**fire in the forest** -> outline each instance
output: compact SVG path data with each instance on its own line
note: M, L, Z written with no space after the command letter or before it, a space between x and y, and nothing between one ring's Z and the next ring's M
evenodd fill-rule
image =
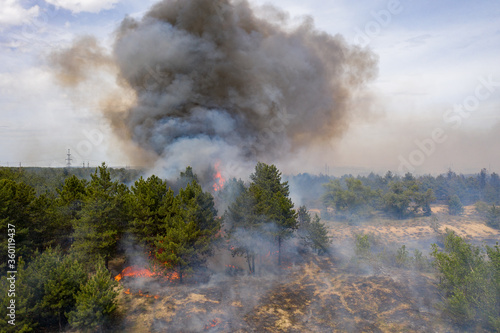
M115 277L115 281L120 281L122 278L127 276L130 277L152 277L156 274L145 268L141 268L136 266L130 266L125 268L122 272Z
M204 327L205 330L209 330L215 327L216 327L222 323L222 320L220 318L216 318L212 320Z
M222 190L223 187L225 182L225 179L222 175L220 171L220 162L217 162L214 167L215 171L214 181L213 188L215 192Z
M125 277L141 278L146 277L156 277L166 281L172 282L179 281L180 277L178 272L165 272L161 274L156 273L149 270L149 269L136 266L128 266L119 274L115 278L116 281L120 281Z
M159 295L155 295L145 294L140 290L135 294L133 294L139 296L149 298L159 299L160 296ZM128 295L132 295L130 288L129 288L125 290L124 289L124 293Z

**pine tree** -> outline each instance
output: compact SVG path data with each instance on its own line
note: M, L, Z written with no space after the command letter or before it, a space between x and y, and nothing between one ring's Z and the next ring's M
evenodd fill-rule
M218 211L226 211L230 204L234 203L235 199L239 197L245 190L245 186L244 182L240 179L232 178L233 179L228 179L225 183L223 188L215 193L215 200L217 204Z
M61 190L57 189L58 196L58 202L59 206L64 208L65 215L68 219L72 219L76 218L77 213L81 210L84 200L87 194L87 188L88 184L85 180L81 180L73 174L71 177L65 179L64 185Z
M166 268L172 269L177 271L179 275L180 283L183 283L183 274L192 272L193 263L200 261L199 257L203 252L207 251L208 244L202 241L201 237L202 233L193 220L189 221L185 221L180 214L170 218L167 222L167 226L165 234L157 237L155 244L158 251L156 255L156 259L164 264Z
M193 267L203 265L207 258L211 253L213 243L215 234L220 230L220 223L215 217L217 213L214 207L213 197L208 193L202 191L201 186L194 180L190 183L188 183L184 189L180 189L179 194L167 205L163 207L165 216L160 233L156 237L155 243L156 251L156 259L161 262L168 268L176 270L179 274L181 283L183 274L193 272Z
M33 231L32 216L32 205L36 198L35 191L32 187L27 185L22 182L16 182L12 180L0 179L0 228L3 232L0 235L0 269L4 270L8 257L8 234L7 232L9 223L15 226L16 256L19 257L29 258L34 252L34 242L36 240L30 232Z
M23 331L27 332L33 329L52 327L58 323L60 330L66 320L64 313L74 308L76 300L75 296L80 288L80 284L86 281L87 276L81 265L72 258L64 255L59 248L54 249L49 248L42 253L35 252L34 259L26 266L21 258L17 268L15 299L16 303L16 331ZM7 292L1 294L7 296ZM1 327L8 327L8 324Z
M130 230L139 242L150 247L154 244L155 236L160 233L162 223L174 198L173 190L167 189L167 183L154 175L145 180L141 177L131 188L131 193L128 197L127 201L129 206L132 220L130 226Z
M309 225L308 238L309 241L313 250L317 251L318 254L328 253L328 248L331 243L331 239L328 235L328 231L325 224L321 223L320 217L316 214L313 220Z
M278 265L281 265L281 248L283 241L292 236L293 232L297 227L296 213L293 208L294 206L289 196L289 183L281 181L281 172L273 165L268 165L259 162L256 167L255 173L250 176L252 182L250 185L249 190L255 201L255 214L265 217L268 224L273 223L276 228L270 228L270 235L278 242Z
M225 215L225 220L228 224L228 236L231 240L233 255L245 255L251 272L255 273L255 256L262 253L262 242L273 241L277 243L278 251L278 265L281 265L281 247L283 242L291 236L298 226L296 213L289 195L289 183L281 181L281 172L273 165L268 165L258 162L254 172L250 177L252 181L248 189L245 189L232 205L230 205Z
M118 294L117 288L118 284L111 276L110 272L106 268L101 259L97 265L95 274L90 277L86 283L81 286L80 290L76 296L76 309L68 313L69 322L73 327L84 331L91 332L97 329L102 330L103 326L117 307L116 298Z
M316 214L311 222L311 217L305 206L303 206L298 209L297 215L298 217L298 235L302 242L304 246L309 247L315 251L319 254L326 253L328 252L328 248L331 243L331 239L328 235L328 231L325 224L321 223L320 217Z
M31 243L33 248L39 251L43 251L47 248L60 246L65 248L69 247L69 239L72 233L72 225L71 221L61 210L57 200L54 194L48 193L47 194L43 194L33 200L30 207L31 212L30 213L31 224L30 229L30 238L34 239Z
M390 192L386 193L383 199L385 204L386 210L391 213L395 214L399 218L404 218L408 212L408 208L409 208L412 201L411 196L413 192L409 189L401 182L394 182L390 184Z
M16 284L15 293L13 294L9 292L10 286L9 280L4 275L0 280L0 306L3 312L3 313L0 317L0 326L5 333L23 333L32 332L37 328L37 324L35 320L32 301L33 296L31 292L31 289L27 282L28 275L25 268L25 263L20 259L17 266ZM13 319L7 315L10 311L8 308L12 304L11 299L15 299L15 325L12 325L8 322Z
M440 279L439 287L445 297L443 307L446 313L457 323L461 325L468 325L475 322L480 323L491 322L491 317L500 307L499 300L496 293L494 268L495 258L495 251L488 250L491 262L486 262L484 253L481 248L470 244L452 231L448 231L445 240L445 246L444 251L440 251L436 244L432 245L433 249L432 255L435 259L435 265L438 270Z
M255 209L256 204L255 199L245 186L242 191L235 201L228 208L224 216L226 226L232 255L245 256L249 267L249 273L255 274L255 259L256 255L261 254L264 250L260 245L259 240L264 240L265 236L263 232L265 222L261 217L256 214Z
M492 205L492 206L488 208L486 215L487 224L492 227L498 229L500 229L500 206L494 205Z
M41 305L46 314L51 315L57 318L60 330L62 330L62 324L65 319L64 314L72 310L75 305L76 301L75 297L81 286L87 280L87 275L80 263L70 256L59 258L55 266L53 266L49 275L44 285L44 294Z
M301 206L297 211L297 216L298 226L297 233L300 240L301 240L302 246L307 247L311 246L308 238L311 221L311 217L308 211L307 210L306 206Z
M462 203L460 199L457 195L454 195L449 198L448 205L449 214L452 215L461 215L463 212L463 207Z
M199 184L195 180L187 184L185 188L180 189L178 197L180 201L180 208L188 215L187 218L195 221L199 229L203 231L206 236L212 236L221 228L216 218L217 210L215 209L213 196L208 192L204 192Z
M327 189L323 197L323 202L327 207L332 206L339 212L358 213L362 211L370 211L371 204L377 193L367 186L364 186L361 180L350 177L345 180L347 189L343 188L339 180L332 180L323 186Z
M175 193L178 193L179 189L184 188L190 183L194 182L199 183L199 180L197 176L194 172L191 166L187 166L184 172L180 172L180 176L177 179L173 187Z
M128 214L126 202L126 198L128 194L128 189L125 185L121 184L116 181L111 181L110 173L104 163L91 175L92 179L88 188L88 194L84 201L84 205L80 213L81 218L75 221L75 226L73 251L81 256L80 258L91 262L101 255L104 258L106 267L111 256L116 252L119 241L126 227Z

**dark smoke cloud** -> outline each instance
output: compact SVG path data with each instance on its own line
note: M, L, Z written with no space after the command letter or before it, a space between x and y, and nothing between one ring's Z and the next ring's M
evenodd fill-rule
M189 164L198 169L217 160L251 162L258 160L275 161L305 147L341 136L346 129L351 110L356 108L356 95L363 90L366 83L375 77L377 70L377 58L368 50L349 45L340 35L332 36L316 29L311 19L304 19L298 24L278 9L266 7L267 18L256 15L247 1L211 0L167 0L157 4L140 20L125 18L117 32L113 53L119 84L132 89L136 100L117 121L116 112L108 107L105 112L113 115L112 122L124 137L130 138L143 149L154 154L169 169L181 169ZM74 56L76 44L71 52L59 53L58 64L74 63L66 57ZM69 68L81 77L81 71Z

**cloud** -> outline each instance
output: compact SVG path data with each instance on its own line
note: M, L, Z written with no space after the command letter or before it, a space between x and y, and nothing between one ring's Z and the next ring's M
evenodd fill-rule
M87 12L94 13L98 13L102 10L112 9L120 0L46 0L46 2L55 6L69 10L74 13Z
M19 1L15 0L0 0L0 31L6 26L19 25L28 20L37 17L39 14L40 9L39 6L34 6L28 9L25 8L20 5Z

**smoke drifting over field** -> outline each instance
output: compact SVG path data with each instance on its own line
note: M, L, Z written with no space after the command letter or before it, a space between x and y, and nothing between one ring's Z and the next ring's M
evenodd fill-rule
M86 76L85 72L105 67L113 69L121 86L133 91L135 101L122 110L117 106L116 95L107 98L102 111L111 119L114 128L121 137L129 139L172 169L178 169L190 164L200 171L204 164L212 165L215 160L249 162L272 159L278 160L301 148L341 136L347 127L351 110L356 108L356 97L363 93L365 83L373 79L377 71L377 59L370 51L348 45L341 35L333 36L317 30L311 19L303 19L300 23L290 20L287 14L275 8L260 8L258 16L246 1L170 0L156 3L142 19L125 18L118 29L112 55L104 55L98 46L88 40L75 42L71 49L60 51L52 56L53 63L62 75L63 83L73 85ZM83 57L85 62L75 61Z

